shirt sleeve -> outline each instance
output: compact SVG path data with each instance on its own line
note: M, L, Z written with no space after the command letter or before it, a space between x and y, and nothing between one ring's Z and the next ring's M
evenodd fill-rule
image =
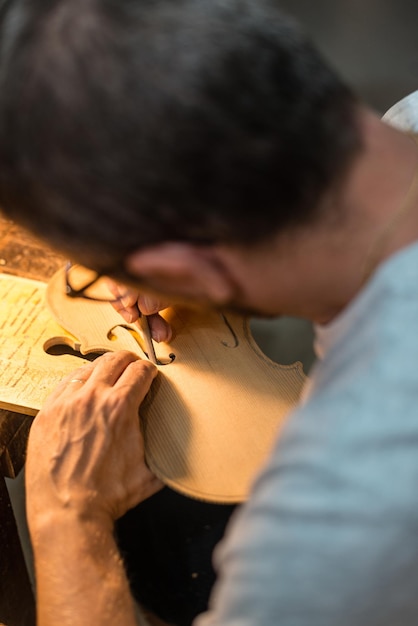
M328 429L329 421L311 405L294 414L290 430L278 444L271 461L256 483L252 497L237 513L223 542L216 551L215 564L220 575L211 600L210 611L196 620L195 626L348 626L416 626L418 611L418 518L415 498L410 499L418 483L418 426L408 432L411 421L406 420L404 432L397 426L398 414L382 429L376 414L373 420L363 419L361 410L350 416L344 410L336 426L340 433Z

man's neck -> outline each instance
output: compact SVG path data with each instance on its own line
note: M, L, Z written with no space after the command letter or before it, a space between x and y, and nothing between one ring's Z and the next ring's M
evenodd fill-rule
M354 221L358 218L358 245L363 248L362 257L362 266L359 278L361 284L370 277L378 266L392 254L418 239L418 190L416 185L418 177L418 147L412 136L397 131L366 111L362 116L362 122L364 142L364 149L354 166L346 186L345 201Z

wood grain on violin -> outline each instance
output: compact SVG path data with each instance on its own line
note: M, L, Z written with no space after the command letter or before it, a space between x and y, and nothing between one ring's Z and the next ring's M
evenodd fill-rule
M305 377L300 363L285 366L273 362L261 352L250 334L248 321L240 316L178 307L162 312L173 328L173 338L169 344L156 344L160 372L140 410L147 462L151 468L166 484L185 495L212 502L240 502L246 498L255 475L265 460L287 415L298 399ZM111 350L128 349L145 359L146 345L137 325L125 323L109 303L67 297L65 290L64 270L55 273L48 286L47 299L52 316L44 304L46 285L0 274L0 297L7 310L1 317L1 350L0 405L15 410L35 414L52 388L69 372L80 365L80 358L71 354L53 355L59 345L69 346L85 355Z

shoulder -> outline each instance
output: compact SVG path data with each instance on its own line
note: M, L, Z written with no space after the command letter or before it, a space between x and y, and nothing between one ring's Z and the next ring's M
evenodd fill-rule
M392 125L402 130L410 130L418 132L418 89L402 99L391 107L384 115L382 119Z

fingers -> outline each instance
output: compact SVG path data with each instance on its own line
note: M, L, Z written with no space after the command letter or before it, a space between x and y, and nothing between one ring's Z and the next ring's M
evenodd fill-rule
M157 313L162 310L169 306L168 302L159 298L143 293L139 293L141 294L137 294L137 298L138 306L140 310L143 314L148 316Z
M107 386L113 386L126 368L131 363L138 360L138 357L133 353L126 351L118 351L116 352L110 352L106 353L94 361L94 367L86 384L93 385L98 385L103 384Z
M145 315L150 315L158 312L168 307L169 302L148 294L140 293L136 290L114 282L108 279L107 285L116 301L112 303L115 309L121 313L128 322L135 321L139 315L138 310ZM131 314L134 319L128 319Z
M107 286L115 298L115 300L112 305L116 311L118 311L126 322L131 323L135 322L139 318L138 297L138 292L134 290L118 284L108 279Z
M148 316L149 325L152 337L156 342L166 341L170 341L172 334L170 325L157 313L170 305L167 302L147 294L139 293L135 290L109 280L107 283L109 289L115 297L115 301L111 304L120 314L126 322L131 323L135 322L141 314Z
M51 395L35 420L29 439L27 463L29 494L37 494L28 499L31 522L44 511L55 507L61 510L71 502L75 509L92 518L99 514L112 521L127 511L131 507L157 491L162 486L146 466L144 454L144 443L139 426L138 409L158 371L152 363L138 358L135 354L125 351L104 354L93 362L85 364L67 376Z
M125 394L129 395L130 400L135 406L139 406L143 401L151 386L152 381L158 375L158 369L148 361L141 360L137 360L131 362L122 372L114 386L115 389L119 390L123 390Z
M63 398L63 396L68 394L71 395L82 387L87 382L99 359L93 362L85 364L72 372L62 379L62 380L53 390L49 395L44 405L44 407L54 402L58 398Z
M128 385L134 391L138 392L134 395L141 401L148 391L153 379L159 371L151 362L139 359L136 354L126 351L113 352L109 352L97 358L94 362L86 364L75 370L61 381L48 397L45 405L55 402L58 398L62 401L76 393L85 391L94 386L115 387L119 380L121 385ZM128 376L123 376L124 372L133 364Z
M157 314L153 314L148 316L148 322L152 337L156 342L169 342L172 337L172 331L171 327L166 320Z

